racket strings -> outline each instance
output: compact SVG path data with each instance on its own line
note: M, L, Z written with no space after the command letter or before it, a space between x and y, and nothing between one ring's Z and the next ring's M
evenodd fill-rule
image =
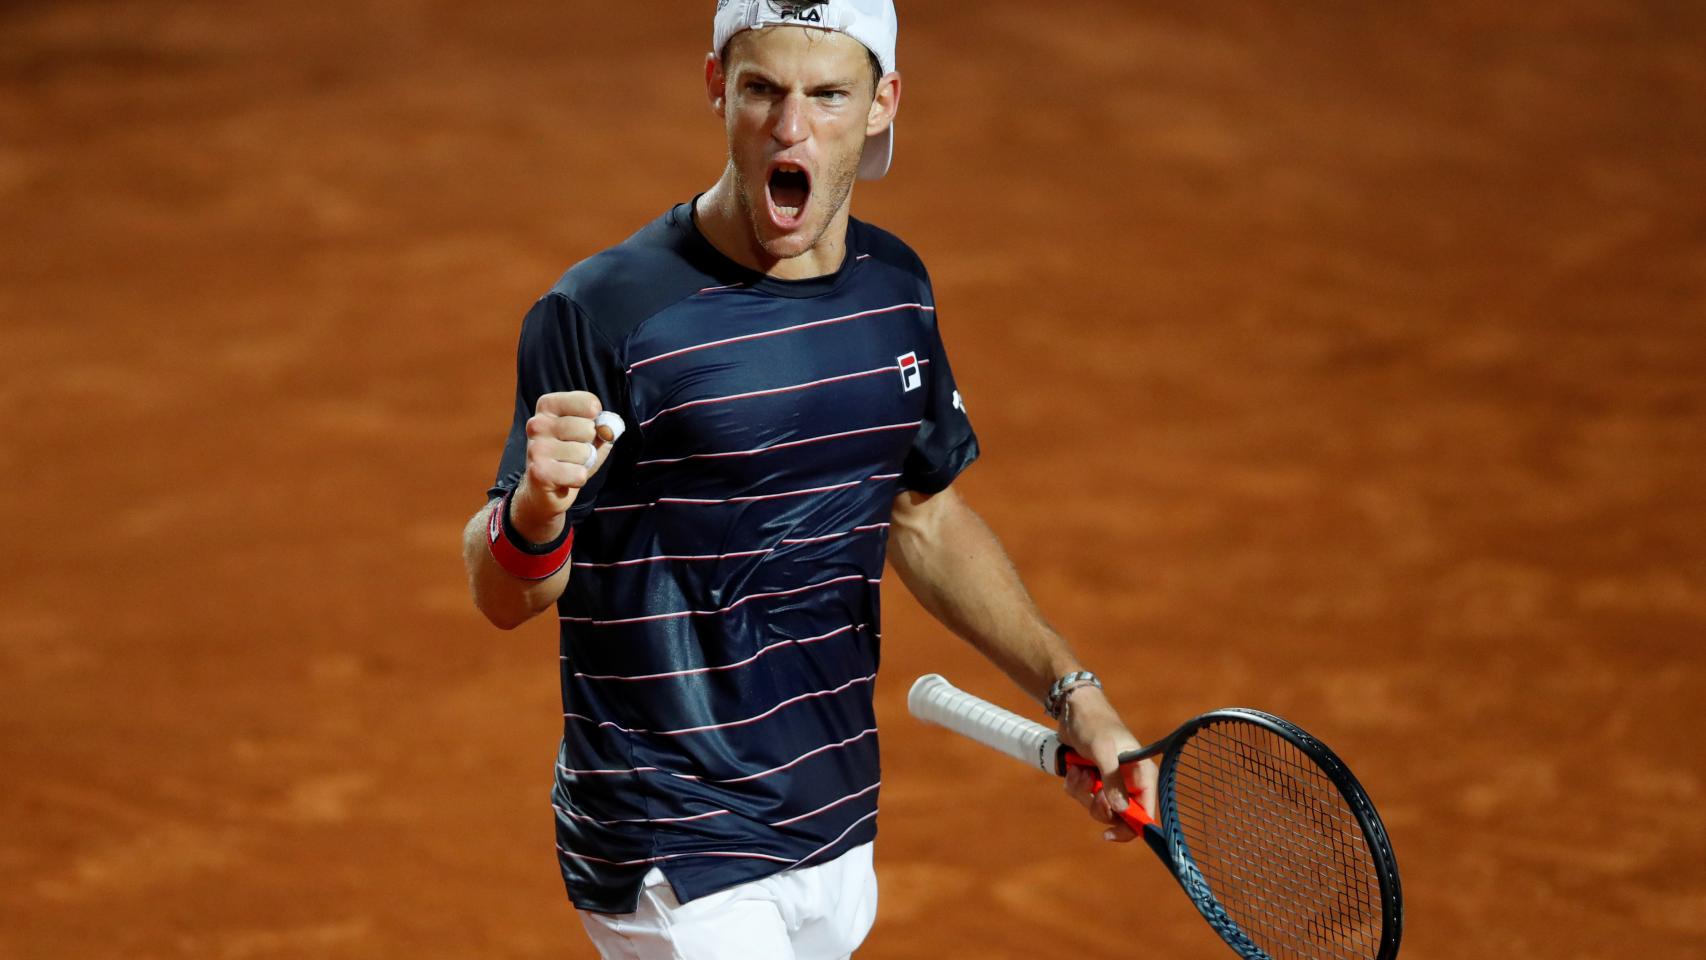
M1248 901L1253 908L1234 918L1283 956L1298 945L1289 941L1334 940L1345 946L1344 928L1355 930L1359 914L1354 884L1341 883L1337 875L1356 868L1341 846L1328 842L1336 833L1333 817L1323 815L1322 799L1336 803L1328 783L1326 796L1311 790L1309 780L1299 778L1297 764L1276 763L1274 757L1248 749L1250 744L1234 744L1226 751L1204 754L1197 776L1213 799L1202 805L1203 817L1183 817L1190 844L1207 880L1224 905ZM1264 849L1252 842L1263 828L1271 832ZM1316 950L1299 954L1306 956L1327 955ZM1183 807L1190 808L1188 790Z
M1184 841L1208 888L1232 921L1260 948L1277 960L1308 958L1359 960L1374 957L1380 949L1383 915L1378 868L1356 815L1328 774L1294 744L1262 726L1232 721L1205 725L1180 748L1171 771L1172 808Z
M1355 870L1341 847L1321 842L1336 832L1331 817L1298 817L1299 812L1320 814L1319 796L1311 797L1307 788L1294 779L1295 773L1278 768L1266 757L1240 749L1236 758L1279 803L1251 803L1255 796L1246 784L1231 783L1225 759L1207 772L1206 783L1223 792L1222 800L1238 800L1247 805L1221 811L1221 830L1199 829L1193 844L1207 865L1206 873L1223 902L1238 903L1240 897L1250 900L1254 909L1244 912L1243 923L1280 955L1333 956L1345 953L1340 949L1321 950L1322 943L1357 953L1354 932L1360 927L1355 885L1343 883L1335 871ZM1227 847L1227 826L1247 834L1260 827L1264 813L1272 828L1280 830L1263 857L1253 856L1249 843ZM1221 865L1206 853L1214 840L1222 842ZM1304 951L1298 942L1313 941L1316 949ZM1216 825L1205 818L1204 828Z
M1234 920L1278 956L1366 956L1357 943L1378 935L1363 923L1353 885L1342 884L1332 870L1356 869L1318 844L1291 842L1272 844L1262 857L1253 856L1247 846L1220 851L1219 857L1208 855L1211 840L1224 840L1227 826L1247 832L1260 826L1248 816L1225 816L1217 831L1212 820L1205 821L1205 829L1192 830L1187 817L1186 832L1203 863L1202 874ZM1282 829L1296 830L1294 823Z

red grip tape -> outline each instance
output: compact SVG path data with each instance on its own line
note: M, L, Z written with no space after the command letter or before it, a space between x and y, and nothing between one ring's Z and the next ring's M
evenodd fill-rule
M1141 834L1145 827L1157 825L1141 804L1131 799L1125 810L1116 812L1133 830ZM1100 793L1105 785L1098 766L1095 762L1074 751L1067 750L1064 755L1065 763L1070 767L1085 769L1091 772L1094 778L1092 793ZM1132 778L1135 768L1126 773L1126 788L1128 798L1133 798L1140 792Z

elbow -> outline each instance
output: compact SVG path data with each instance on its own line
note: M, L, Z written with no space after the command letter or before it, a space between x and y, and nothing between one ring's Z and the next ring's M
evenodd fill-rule
M497 609L485 606L478 607L489 622L500 630L512 631L528 620L529 616L518 616L512 611Z
M539 611L525 608L522 604L514 602L512 598L498 598L482 592L477 583L471 585L474 605L489 623L501 630L512 631L533 617Z

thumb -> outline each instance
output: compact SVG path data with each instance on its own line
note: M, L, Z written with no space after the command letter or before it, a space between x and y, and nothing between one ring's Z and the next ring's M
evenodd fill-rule
M603 410L594 417L595 431L598 439L613 444L625 431L625 422L621 416L613 411Z
M597 414L594 419L595 435L591 445L593 450L592 470L596 471L606 458L606 449L617 441L625 431L625 423L621 416L611 411L606 410Z
M1126 809L1130 802L1122 769L1117 754L1106 757L1097 757L1097 763L1103 783L1102 795L1111 811L1117 814Z

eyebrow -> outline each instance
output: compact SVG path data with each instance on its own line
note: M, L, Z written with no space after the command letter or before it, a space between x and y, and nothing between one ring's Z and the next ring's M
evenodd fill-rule
M759 80L772 86L781 87L786 85L777 80L761 68L753 65L743 65L736 70L733 77L735 81L744 83L754 80ZM827 90L852 89L858 84L858 79L834 78L817 83L806 88L809 92L819 92Z

